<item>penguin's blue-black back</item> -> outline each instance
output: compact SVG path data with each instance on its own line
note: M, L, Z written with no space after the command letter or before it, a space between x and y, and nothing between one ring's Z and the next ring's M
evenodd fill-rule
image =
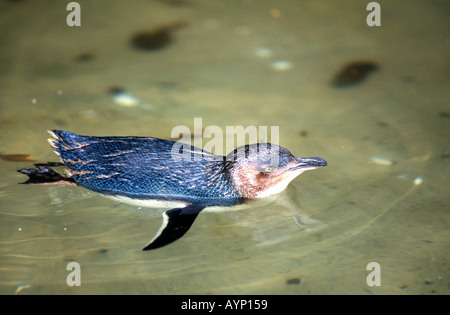
M184 150L200 152L200 157L204 152L204 157L200 159L198 152L194 160L177 159L172 156L173 141L149 137L94 137L77 135L66 131L54 130L55 139L50 141L54 148L66 165L68 175L79 185L94 191L113 196L123 196L135 199L146 200L159 200L180 201L208 206L221 205L231 205L239 203L241 199L231 182L224 159L189 145L183 145Z

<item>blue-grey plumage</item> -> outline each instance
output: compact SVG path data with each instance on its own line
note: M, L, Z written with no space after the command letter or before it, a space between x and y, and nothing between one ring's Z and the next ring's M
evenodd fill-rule
M150 206L157 202L176 202L178 207L165 212L163 216L163 224L156 236L144 249L155 249L171 243L186 233L198 215L204 208L214 206L233 206L244 202L249 199L262 198L279 193L296 177L304 171L326 166L327 162L321 158L296 158L285 148L269 143L260 143L239 147L225 157L212 154L189 145L167 140L149 137L99 137L83 136L60 130L50 131L54 138L48 140L66 167L66 177L62 177L51 169L50 165L36 164L37 169L24 169L19 171L29 176L28 184L73 183L126 203Z
M147 200L165 200L201 204L210 206L235 204L240 202L242 198L230 182L230 174L223 159L189 145L182 148L197 155L190 160L183 156L177 160L172 151L175 141L145 137L97 137L81 136L65 131L53 130L54 139L49 141L66 166L66 173L79 185L86 188L106 195L127 197L132 199Z

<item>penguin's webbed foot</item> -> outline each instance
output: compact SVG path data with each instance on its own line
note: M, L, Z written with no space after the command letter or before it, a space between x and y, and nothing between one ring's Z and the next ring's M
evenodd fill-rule
M56 172L48 166L63 166L64 164L57 162L50 162L48 163L41 163L35 164L36 168L26 169L21 169L17 171L28 176L28 180L20 184L46 185L51 184L74 184L73 179L65 177Z

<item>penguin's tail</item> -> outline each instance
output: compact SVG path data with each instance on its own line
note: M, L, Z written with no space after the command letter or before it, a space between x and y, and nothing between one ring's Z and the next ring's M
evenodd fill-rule
M64 164L59 162L50 162L46 163L40 163L34 164L36 168L26 169L21 169L17 171L28 176L28 180L20 184L43 185L55 185L59 184L68 185L76 185L73 179L68 177L63 176L53 170L50 166L64 166Z

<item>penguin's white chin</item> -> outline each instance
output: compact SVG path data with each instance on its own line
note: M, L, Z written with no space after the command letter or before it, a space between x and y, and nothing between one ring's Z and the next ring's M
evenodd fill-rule
M293 171L288 173L283 179L276 184L263 191L258 192L256 196L256 198L265 198L274 195L278 194L285 190L289 183L304 171L305 170L296 170L298 171Z

